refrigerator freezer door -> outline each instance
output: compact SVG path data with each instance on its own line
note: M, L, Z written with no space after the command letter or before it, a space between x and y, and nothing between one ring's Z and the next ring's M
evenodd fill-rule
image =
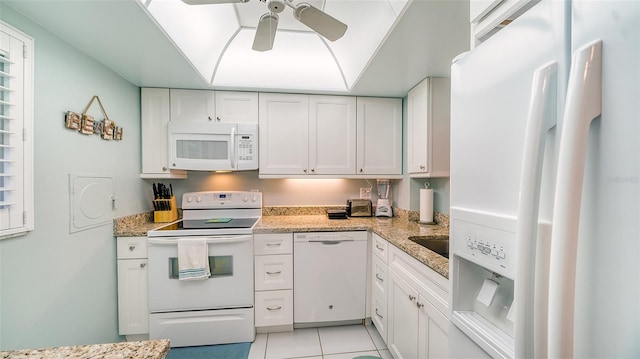
M455 229L457 223L469 222L469 218L456 218L455 213L480 213L487 218L487 222L473 222L481 226L488 226L497 231L511 232L511 248L516 247L516 233L510 221L504 221L509 227L495 228L489 223L500 223L491 218L518 218L523 166L539 166L539 163L523 163L527 123L530 112L533 84L537 70L555 62L555 75L549 77L555 84L555 107L542 110L551 123L562 118L570 51L569 13L570 5L567 1L543 1L452 65L451 150L451 231L462 235L452 237L454 249L459 241L468 242L467 233ZM539 221L550 222L555 174L555 157L558 126L550 130L543 128L545 138L542 172L534 170L541 179L540 200L530 200L539 206L538 217L532 221L532 229ZM509 336L516 336L515 348L502 350L499 343L493 344L480 337L472 339L491 355L506 353L520 357L544 357L546 354L534 353L533 325L532 320L519 319L516 314L516 332L504 332ZM452 272L452 318L456 318L456 311L464 312L470 305L469 299L456 297L457 293L461 295L466 291L456 289L459 272L472 266L463 263L461 253L453 253L451 264ZM534 284L530 277L526 283L516 281L514 285L517 294L519 286ZM451 342L450 349L454 351L463 347ZM513 305L528 305L531 301L520 303L517 297ZM530 337L518 341L517 337L524 333ZM519 343L525 343L527 348L518 348ZM528 263L537 262L534 256ZM501 319L489 322L501 323Z

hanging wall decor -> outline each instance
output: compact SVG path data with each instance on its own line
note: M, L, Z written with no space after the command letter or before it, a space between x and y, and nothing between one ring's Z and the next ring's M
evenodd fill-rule
M72 111L68 111L65 116L65 127L87 135L96 134L100 135L103 140L123 140L123 128L116 126L115 122L110 120L103 106L99 97L95 95L81 114ZM95 100L97 100L104 117L103 121L97 121L93 116L86 114Z

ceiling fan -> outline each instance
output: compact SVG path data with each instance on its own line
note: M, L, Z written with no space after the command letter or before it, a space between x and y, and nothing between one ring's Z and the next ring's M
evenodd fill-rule
M309 4L304 2L294 5L292 0L259 0L265 2L269 11L260 17L253 42L252 49L256 51L267 51L272 49L279 19L278 14L283 11L286 6L292 7L294 13L294 17L299 21L329 40L334 41L342 37L346 31L347 25L327 14L321 10ZM245 3L250 0L181 0L185 3L191 5L213 4L236 3Z

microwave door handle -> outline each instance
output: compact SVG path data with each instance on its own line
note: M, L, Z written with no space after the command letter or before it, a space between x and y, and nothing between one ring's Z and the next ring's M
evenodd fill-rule
M235 126L231 128L231 136L230 145L231 149L230 152L230 156L231 168L234 169L236 168L236 148L235 144L236 130Z

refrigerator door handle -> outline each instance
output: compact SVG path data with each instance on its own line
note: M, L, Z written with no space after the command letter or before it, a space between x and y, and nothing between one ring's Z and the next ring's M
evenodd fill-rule
M553 223L551 244L549 284L549 329L548 333L549 349L548 358L573 358L574 328L574 307L576 276L577 247L583 183L590 125L593 120L601 114L602 100L602 40L597 40L581 47L573 55L568 85L559 149L553 216Z
M520 173L520 191L518 205L518 219L516 233L517 253L514 301L516 317L514 350L516 358L527 358L534 357L534 353L546 352L546 348L534 347L534 328L544 328L543 324L534 326L534 320L546 320L540 316L546 313L533 313L534 302L545 298L546 294L534 289L535 258L540 254L536 254L536 242L540 193L545 144L548 131L557 124L557 63L553 61L542 66L534 72L524 142L522 165ZM546 331L540 334L546 335Z

